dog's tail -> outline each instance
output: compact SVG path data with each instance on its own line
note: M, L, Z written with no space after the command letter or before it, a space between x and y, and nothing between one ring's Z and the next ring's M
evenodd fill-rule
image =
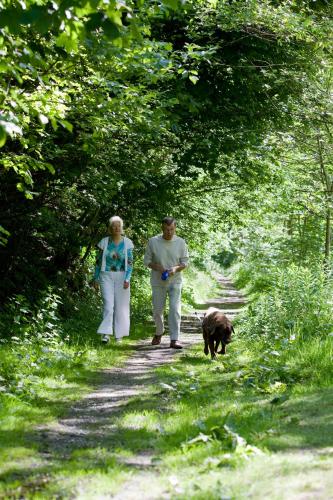
M194 314L202 326L202 324L203 322L200 315L199 315L197 311L195 311Z

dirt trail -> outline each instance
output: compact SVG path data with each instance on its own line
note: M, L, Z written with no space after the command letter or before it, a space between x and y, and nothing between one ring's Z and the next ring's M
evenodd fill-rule
M103 446L103 442L106 436L110 439L111 433L116 432L115 417L120 415L131 398L135 396L144 397L147 388L155 382L154 368L173 361L176 357L180 356L191 346L202 341L201 325L198 316L202 316L207 308L211 306L218 307L232 318L244 304L245 300L227 278L219 277L218 280L223 288L220 296L207 301L195 313L182 316L181 337L181 342L184 347L182 351L170 349L168 335L164 336L160 346L151 346L149 340L139 341L135 351L122 367L103 371L103 379L101 384L98 388L72 407L66 416L56 423L41 429L42 455L46 461L52 461L55 456L57 460L68 460L74 451L85 448ZM148 484L147 475L154 473L153 455L143 450L135 456L125 461L126 465L133 466L134 473L130 481L126 482L120 492L103 498L112 498L120 500L128 500L141 498L150 499L156 498L149 490L141 493L140 488ZM71 498L82 498L78 490Z

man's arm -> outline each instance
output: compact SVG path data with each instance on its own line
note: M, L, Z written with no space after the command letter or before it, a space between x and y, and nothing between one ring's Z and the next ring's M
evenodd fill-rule
M153 253L151 247L150 240L149 240L146 248L144 258L144 262L145 266L156 271L162 272L166 271L165 270L162 265L155 263L152 262L153 258Z
M159 264L153 263L149 263L147 267L156 271L159 271L163 273L165 270L163 266Z
M176 273L176 272L180 272L184 270L187 267L189 255L188 254L188 249L186 244L184 241L184 246L183 250L182 255L179 259L179 264L177 265L172 267L170 271L169 269L169 274L172 275Z

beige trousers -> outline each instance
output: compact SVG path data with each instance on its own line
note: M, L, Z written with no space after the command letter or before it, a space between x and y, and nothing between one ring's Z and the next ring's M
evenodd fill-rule
M163 318L167 295L169 296L169 307L168 322L170 337L171 340L178 340L180 334L181 312L181 294L182 284L178 283L176 284L171 283L165 286L152 285L153 315L156 327L156 335L162 335L164 331L164 318Z

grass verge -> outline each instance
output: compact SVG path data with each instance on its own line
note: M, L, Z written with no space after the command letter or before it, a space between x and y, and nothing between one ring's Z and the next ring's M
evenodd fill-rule
M276 362L274 354L266 365L262 365L261 346L250 345L243 337L232 344L227 356L215 363L208 360L202 355L202 346L195 348L171 366L163 366L157 370L159 383L151 389L148 397L133 400L118 421L118 439L128 454L152 453L158 470L152 471L149 485L153 485L158 471L159 480L155 484L157 498L165 493L176 499L259 498L285 499L302 498L331 498L333 491L333 479L331 474L333 454L333 439L332 338L322 341L319 349L318 338L305 344L295 344ZM287 372L280 368L284 366L288 367Z
M120 366L132 352L138 339L151 336L151 326L134 325L129 338L123 340L123 344L116 344L112 339L107 346L101 345L100 338L96 333L98 316L90 304L83 304L73 317L61 325L61 339L58 334L46 341L34 341L27 338L12 337L11 341L3 340L0 348L0 497L10 498L34 497L50 486L50 498L54 493L53 488L58 488L50 483L49 469L40 454L41 442L38 427L57 420L68 411L69 407L101 382L102 370ZM78 454L71 459L71 465L67 471L60 459L52 464L52 470L58 470L64 477L68 475L71 484L81 458ZM116 460L104 462L104 469L110 467ZM86 465L92 461L93 451L88 454ZM103 460L97 460L96 465L100 464Z
M174 499L240 499L245 498L268 499L331 498L333 491L332 467L333 449L332 408L333 404L332 375L332 336L325 339L313 338L307 342L294 341L279 351L259 340L250 342L243 334L229 347L227 356L219 358L218 362L212 362L203 355L201 345L181 356L173 363L156 370L157 383L148 387L142 396L130 400L125 409L111 419L112 432L103 435L103 447L99 439L88 447L77 448L64 460L60 452L45 461L36 436L32 433L33 424L59 417L68 402L80 397L92 384L98 368L110 363L115 355L120 362L130 352L132 340L122 345L101 350L92 340L86 341L88 361L74 371L70 365L63 381L45 396L46 415L42 415L43 403L33 404L30 417L20 422L14 418L11 432L9 418L3 434L5 445L1 448L2 467L0 495L21 498L101 498L123 492L136 494L144 497L162 498L165 494ZM151 333L138 329L133 336L143 337ZM76 344L72 335L73 343L70 350L82 346L82 339ZM81 325L79 320L68 327L68 331ZM37 412L35 422L32 409ZM23 421L27 425L20 430Z

